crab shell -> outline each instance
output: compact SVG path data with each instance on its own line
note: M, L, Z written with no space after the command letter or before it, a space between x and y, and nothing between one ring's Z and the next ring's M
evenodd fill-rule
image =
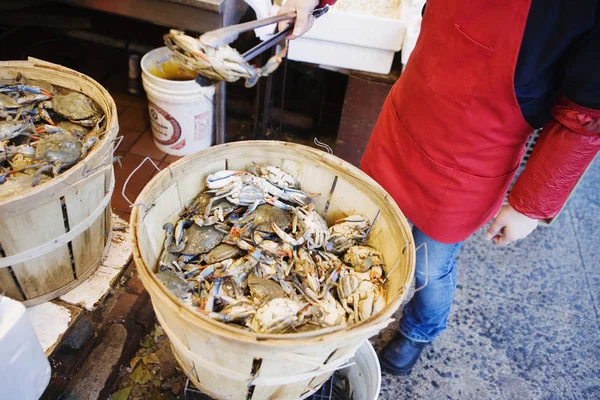
M52 99L52 108L56 113L69 120L80 120L87 119L100 113L98 111L95 107L91 99L83 94L78 92L72 92L66 95L55 95Z
M58 133L44 138L38 142L36 149L36 158L52 163L56 162L60 162L67 165L76 163L81 157L81 152L83 144L80 140L70 135Z
M251 326L259 332L264 333L285 333L294 323L298 321L298 313L308 304L285 298L275 298L259 308L251 322Z
M183 255L203 254L211 250L220 244L225 235L225 234L215 229L211 226L203 227L193 224L186 232L187 242L182 252Z
M156 273L156 278L172 293L176 296L181 298L185 296L189 291L189 284L184 280L173 273L168 271Z
M271 183L281 188L285 188L300 189L300 183L290 174L284 171L280 168L276 166L270 165L257 164L247 169L258 176L265 179Z
M269 233L274 233L274 229L272 227L272 223L275 223L280 229L285 230L291 226L292 220L292 216L290 212L270 205L260 205L254 212L253 222L257 230Z
M223 243L222 243L212 249L207 253L203 257L203 261L209 264L217 263L225 260L231 258L235 258L239 257L242 253L239 247Z
M90 130L90 128L85 127L81 125L68 121L61 121L57 123L57 127L61 128L66 131L79 137L82 137L86 135Z
M373 248L368 246L353 246L344 254L343 259L344 262L352 267L358 272L365 272L374 266L380 266L385 264L381 253Z
M318 306L321 310L323 314L321 322L327 326L334 326L342 324L346 319L345 317L346 313L344 309L340 303L328 292L322 302L319 303Z
M286 295L283 289L278 283L270 279L260 278L254 274L249 274L247 282L249 287L252 298L257 300L261 302L268 301L275 298L282 298Z

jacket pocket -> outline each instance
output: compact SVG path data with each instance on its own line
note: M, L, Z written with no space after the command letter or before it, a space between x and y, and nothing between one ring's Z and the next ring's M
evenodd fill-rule
M396 110L394 109L394 119L395 123L394 138L389 145L395 147L394 152L396 159L397 182L395 186L402 192L397 201L409 209L415 211L410 213L414 224L424 224L440 205L454 172L454 168L443 165L432 159L419 145L398 117Z
M443 200L443 206L437 218L448 220L460 230L470 230L474 232L490 220L498 211L502 205L507 190L518 168L505 174L493 177L484 177L471 174L455 169L450 183L447 188Z
M471 37L464 31L458 23L454 23L448 33L438 45L446 47L446 54L451 49L452 55L446 58L437 57L429 74L428 86L438 94L462 108L467 108L473 94L478 92L476 88L486 84L486 76L490 75L489 66L491 57L495 55L495 50Z

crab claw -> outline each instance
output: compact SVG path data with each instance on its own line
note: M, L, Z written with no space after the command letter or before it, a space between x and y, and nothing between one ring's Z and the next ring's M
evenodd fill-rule
M43 88L35 86L22 85L20 88L24 91L37 94L42 94L47 97L52 99L53 95L53 94L47 90Z
M166 230L169 235L173 233L174 229L173 225L170 223L165 223L162 228L162 229Z
M63 133L61 128L58 127L54 125L44 124L46 125L36 127L36 131L39 133Z
M288 234L284 231L276 224L272 221L272 228L279 238L284 241L291 244L291 245L296 246L302 245L305 241L305 240L304 236L302 236L298 239L293 238L292 236Z
M265 197L265 202L271 205L281 209L289 211L293 209L293 207L286 204L273 197Z
M212 182L217 181L222 179L226 179L236 175L240 175L248 173L246 171L228 170L222 170L211 174L206 178L207 182Z
M56 125L54 121L53 121L45 107L50 106L51 106L51 102L49 101L45 101L40 103L39 103L37 108L39 117L43 120L47 122L52 125Z
M292 258L293 254L292 248L290 247L288 248L280 248L277 252L277 254L281 256L283 259L283 257L287 257L290 259Z
M343 222L369 222L367 218L361 215L351 215L346 217L335 221L335 225L336 224Z
M236 180L236 177L248 173L245 171L222 170L214 173L207 176L206 180L206 184L208 188L213 190L218 189L222 189ZM210 211L209 207L206 209Z
M45 95L46 96L50 98L53 98L53 94L47 90L42 88L40 91L40 93Z

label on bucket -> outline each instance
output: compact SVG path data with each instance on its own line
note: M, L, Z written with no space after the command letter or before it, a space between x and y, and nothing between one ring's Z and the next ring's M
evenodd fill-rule
M172 116L152 102L148 100L150 119L152 126L152 130L155 140L162 145L170 145L175 143L181 138L181 129L180 125Z
M205 112L195 116L194 119L194 125L195 129L194 132L194 136L195 140L199 141L204 139L209 133L209 112Z
M181 141L181 142L174 145L171 148L175 150L179 150L184 148L186 143L185 139Z

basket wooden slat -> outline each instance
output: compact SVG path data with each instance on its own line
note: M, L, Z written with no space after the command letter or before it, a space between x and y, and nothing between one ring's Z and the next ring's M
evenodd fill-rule
M16 283L16 282L11 273L12 272L5 268L0 270L0 287L6 296L19 301L25 300L19 288Z
M89 181L84 181L77 185L78 190L65 196L66 204L73 206L69 209L68 216L69 226L76 226L80 223L92 213L96 205L101 202L105 194L105 189L104 182L110 178L105 173L90 177ZM105 218L101 217L96 220L92 226L72 241L75 270L77 276L84 275L87 269L91 265L97 264L103 253L103 246L98 246L98 243L103 243L105 234L107 228Z
M0 241L7 255L9 250L14 253L20 253L34 246L40 245L52 240L65 232L61 203L57 200L53 200L40 207L31 210L27 213L0 221ZM26 298L35 298L67 284L71 281L73 275L68 248L63 246L41 257L28 262L12 265L13 270ZM41 221L45 224L46 229L38 229ZM55 266L52 268L46 268L47 264Z
M79 284L95 271L110 243L110 195L114 186L114 176L112 164L115 138L118 132L117 110L113 99L103 87L89 77L68 68L31 58L26 61L12 61L0 62L0 80L15 79L20 73L26 78L46 81L54 85L86 94L98 104L105 114L107 131L102 139L82 161L52 180L13 196L0 200L0 241L4 254L0 259L0 290L29 306L58 297ZM63 239L66 235L70 235L69 240Z
M250 392L252 400L269 399L296 399L310 395L338 368L348 361L363 342L389 324L391 317L405 299L414 273L415 248L409 224L389 195L374 181L355 167L333 156L311 148L290 143L258 141L234 143L213 147L178 161L155 176L137 198L131 217L134 245L134 259L142 281L149 293L158 319L169 337L176 357L185 372L199 389L217 399L247 399ZM276 164L298 177L304 190L322 195L317 199L317 211L321 212L329 223L342 216L355 213L367 215L371 220L380 210L380 215L367 242L382 251L387 264L387 304L383 311L369 319L351 327L335 327L317 331L282 335L258 334L220 323L187 308L157 280L154 274L165 236L162 226L167 222L175 223L184 207L203 189L206 175L224 169L241 170L254 163Z

